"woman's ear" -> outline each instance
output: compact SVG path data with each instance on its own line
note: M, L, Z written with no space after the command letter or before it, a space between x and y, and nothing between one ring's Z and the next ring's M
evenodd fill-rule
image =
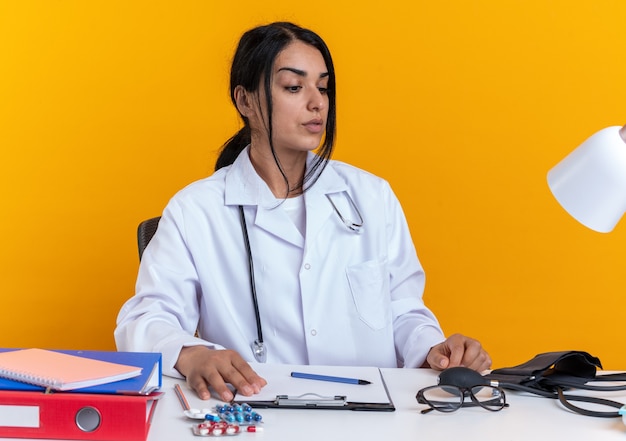
M240 114L248 118L250 118L254 112L253 105L252 93L247 91L242 85L235 86L234 95L236 106Z

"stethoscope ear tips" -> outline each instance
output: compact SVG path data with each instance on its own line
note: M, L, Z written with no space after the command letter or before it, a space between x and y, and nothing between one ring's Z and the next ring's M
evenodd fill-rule
M362 225L359 225L352 222L348 220L344 220L344 223L347 228L357 233L361 233L362 229Z
M341 212L338 208L333 201L330 194L326 194L326 196L333 208L336 213L340 219L348 229L357 233L361 233L361 228L363 225L363 220L362 216L355 203L352 199L347 191L344 191L350 206L358 218L359 219L359 223L353 221L343 216Z

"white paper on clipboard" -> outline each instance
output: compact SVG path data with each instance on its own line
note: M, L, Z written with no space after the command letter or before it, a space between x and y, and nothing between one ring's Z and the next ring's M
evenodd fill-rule
M331 366L307 365L291 365L251 363L251 367L269 383L259 393L249 397L237 394L234 401L238 402L255 401L274 401L277 396L284 396L295 397L308 394L316 394L324 397L345 396L347 402L360 403L386 404L391 403L379 368L375 367ZM296 378L291 377L291 372L300 372L339 377L355 378L369 381L371 384L364 385Z

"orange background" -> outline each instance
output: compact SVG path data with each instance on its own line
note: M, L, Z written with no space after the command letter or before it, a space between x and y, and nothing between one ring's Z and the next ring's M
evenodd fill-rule
M338 142L335 156L389 179L402 202L427 276L426 303L435 311L447 333L462 332L480 339L493 356L495 368L521 362L542 351L583 349L599 357L608 369L626 369L626 351L622 350L626 283L626 226L620 225L607 236L583 228L557 205L546 186L546 172L572 149L601 127L626 124L626 55L626 3L622 0L588 2L579 0L361 1L357 7L321 0L314 5L287 1L227 1L0 0L0 269L2 345L53 348L115 349L112 334L118 309L133 292L138 260L134 231L142 219L158 215L171 196L184 185L211 173L217 149L240 125L228 97L228 66L239 34L253 26L273 20L291 20L320 32L333 51L338 75Z

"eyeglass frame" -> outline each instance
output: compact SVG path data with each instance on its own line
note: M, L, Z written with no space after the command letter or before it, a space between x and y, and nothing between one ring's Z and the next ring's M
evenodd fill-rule
M503 388L496 384L490 384L488 385L477 385L469 387L462 387L454 385L435 385L422 388L417 392L416 397L418 404L424 404L430 406L428 408L420 410L423 415L434 410L445 413L449 413L454 412L463 407L471 407L478 406L490 411L495 412L500 411L510 405L506 402L506 395ZM457 407L450 407L436 406L424 397L424 393L435 388L444 389L449 388L453 388L459 391L461 400ZM498 391L499 395L497 399L482 402L476 398L472 390L477 387L489 387ZM501 404L499 408L486 407L485 404L497 400ZM465 397L470 396L471 402L465 403ZM451 402L449 404L456 404Z

